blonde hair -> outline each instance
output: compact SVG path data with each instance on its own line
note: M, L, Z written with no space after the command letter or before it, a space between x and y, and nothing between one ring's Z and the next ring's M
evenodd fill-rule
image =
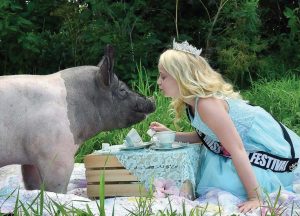
M185 52L169 49L161 54L159 60L158 67L161 67L174 78L177 82L179 87L180 97L173 100L171 104L175 112L175 120L180 118L186 104L185 104L184 100L189 99L195 99L196 97L205 98L210 97L223 98L241 98L239 92L235 92L232 85L224 80L221 74L212 69L208 63L204 58L200 56L196 56Z

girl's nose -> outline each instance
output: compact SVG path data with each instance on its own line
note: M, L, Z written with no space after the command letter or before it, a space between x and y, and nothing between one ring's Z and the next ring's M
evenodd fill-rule
M161 83L160 75L157 80L157 84L160 85Z

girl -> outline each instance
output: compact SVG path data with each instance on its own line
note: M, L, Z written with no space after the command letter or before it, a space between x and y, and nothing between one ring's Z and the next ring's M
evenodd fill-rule
M221 75L212 69L208 63L200 55L201 51L185 42L180 44L173 41L173 48L161 54L158 65L159 75L157 82L164 95L172 98L172 105L175 111L177 120L181 116L185 109L196 131L187 133L181 132L176 132L176 141L195 143L202 143L205 147L201 154L201 162L198 180L197 193L202 194L210 188L215 187L228 191L242 198L248 199L239 205L239 210L244 213L254 209L260 206L260 196L265 192L273 192L281 187L287 190L292 190L292 184L294 176L293 171L297 165L300 149L300 138L293 132L278 122L268 113L263 109L257 106L252 106L240 98L239 93L234 91L232 85L224 81ZM157 122L152 122L150 128L156 131L170 130L167 127Z

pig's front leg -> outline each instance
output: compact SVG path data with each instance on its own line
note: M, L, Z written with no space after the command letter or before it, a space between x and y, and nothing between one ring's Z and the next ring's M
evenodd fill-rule
M73 169L74 165L74 161L73 156L67 155L62 156L64 155L59 156L59 155L53 159L49 160L45 160L39 161L39 168L43 183L46 191L50 191L58 193L65 193L67 192L67 188Z
M40 188L42 181L41 176L37 167L33 165L22 165L21 168L23 179L25 187L27 190L31 190L40 189Z

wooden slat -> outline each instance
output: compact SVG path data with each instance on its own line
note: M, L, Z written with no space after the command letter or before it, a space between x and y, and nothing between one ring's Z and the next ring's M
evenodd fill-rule
M130 173L128 170L124 169L118 169L114 170L106 170L104 171L105 178L105 182L123 182L138 181L137 177L131 174ZM90 183L99 182L100 176L103 172L102 170L86 170L86 178L89 184Z
M115 156L111 155L96 155L90 154L85 157L84 160L86 171L86 176L88 183L87 187L87 191L88 197L93 198L99 197L99 182L100 176L102 172L103 167L105 166L105 183L105 197L122 196L135 196L146 195L146 190L142 184L138 180L135 176L129 173L118 160Z
M84 160L85 168L89 169L96 168L94 169L98 168L107 167L107 168L114 167L119 168L117 167L123 168L123 166L115 156L111 155L95 155L92 154L85 156Z
M107 197L112 196L110 197L119 196L144 196L148 193L147 192L143 185L139 183L134 183L136 184L111 184L113 185L106 184L105 187L105 196ZM99 185L87 185L87 193L90 198L95 197L93 198L99 197Z

